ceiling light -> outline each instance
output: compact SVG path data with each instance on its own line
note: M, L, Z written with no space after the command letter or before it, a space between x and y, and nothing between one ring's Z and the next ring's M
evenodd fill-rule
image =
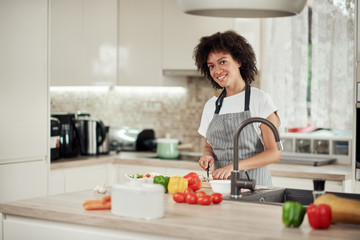
M185 13L194 15L218 17L245 18L256 18L279 17L292 16L300 13L303 9L307 2L307 0L177 0L178 5Z

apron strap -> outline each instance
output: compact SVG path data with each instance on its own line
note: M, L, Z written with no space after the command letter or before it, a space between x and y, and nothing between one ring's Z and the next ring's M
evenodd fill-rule
M215 106L215 114L219 114L220 110L222 106L223 100L225 98L226 94L226 89L224 88L223 90L216 101ZM250 109L249 106L250 100L251 88L249 84L247 83L246 82L245 91L245 100L244 111L248 111Z
M226 94L226 89L224 88L223 90L216 101L215 106L216 106L215 113L215 114L219 114L220 110L222 106L223 100L225 98Z
M249 106L250 98L251 88L249 84L247 83L246 82L245 93L245 102L244 111L248 111L250 109Z

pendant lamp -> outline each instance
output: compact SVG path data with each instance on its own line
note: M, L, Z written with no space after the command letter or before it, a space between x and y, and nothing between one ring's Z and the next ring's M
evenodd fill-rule
M194 15L218 17L243 18L257 18L280 17L292 16L300 13L303 9L307 2L307 0L177 0L178 5L185 13Z

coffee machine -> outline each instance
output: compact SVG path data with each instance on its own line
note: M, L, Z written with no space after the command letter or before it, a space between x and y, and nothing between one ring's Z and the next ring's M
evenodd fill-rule
M75 157L79 155L79 145L77 133L75 127L75 117L76 117L74 113L53 113L55 114L51 114L51 117L58 119L60 122L60 158L68 158Z

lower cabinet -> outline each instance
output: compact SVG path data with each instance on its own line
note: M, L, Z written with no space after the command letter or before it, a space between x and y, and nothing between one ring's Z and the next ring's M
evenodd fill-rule
M70 168L55 170L50 171L49 186L49 194L51 195L84 190L91 189L98 185L104 185L102 184L111 185L116 181L115 179L114 168L113 164L102 164L96 165Z
M309 190L313 190L313 180L311 179L299 178L286 177L282 177L272 176L272 180L273 186L280 187L289 188L302 189ZM338 192L351 192L351 180L337 181L333 181L327 180L325 183L325 191Z
M77 224L73 224L56 222L29 218L6 215L3 220L3 240L25 239L30 240L46 240L50 239L55 240L72 239L101 240L105 239L110 240L140 239L149 240L157 240L180 239L163 236L138 233L126 231L101 228L100 227L88 226Z
M156 173L171 176L183 176L191 172L195 172L201 176L206 176L206 172L199 167L196 169L173 168L141 165L110 163L106 164L103 164L54 170L50 171L49 184L49 195L92 189L98 185L106 184L110 186L117 183L129 182L129 179L124 175L129 174ZM312 179L272 176L273 186L279 187L300 189L313 190L313 183ZM333 181L327 180L325 184L325 190L333 192L351 192L351 180L337 181Z

